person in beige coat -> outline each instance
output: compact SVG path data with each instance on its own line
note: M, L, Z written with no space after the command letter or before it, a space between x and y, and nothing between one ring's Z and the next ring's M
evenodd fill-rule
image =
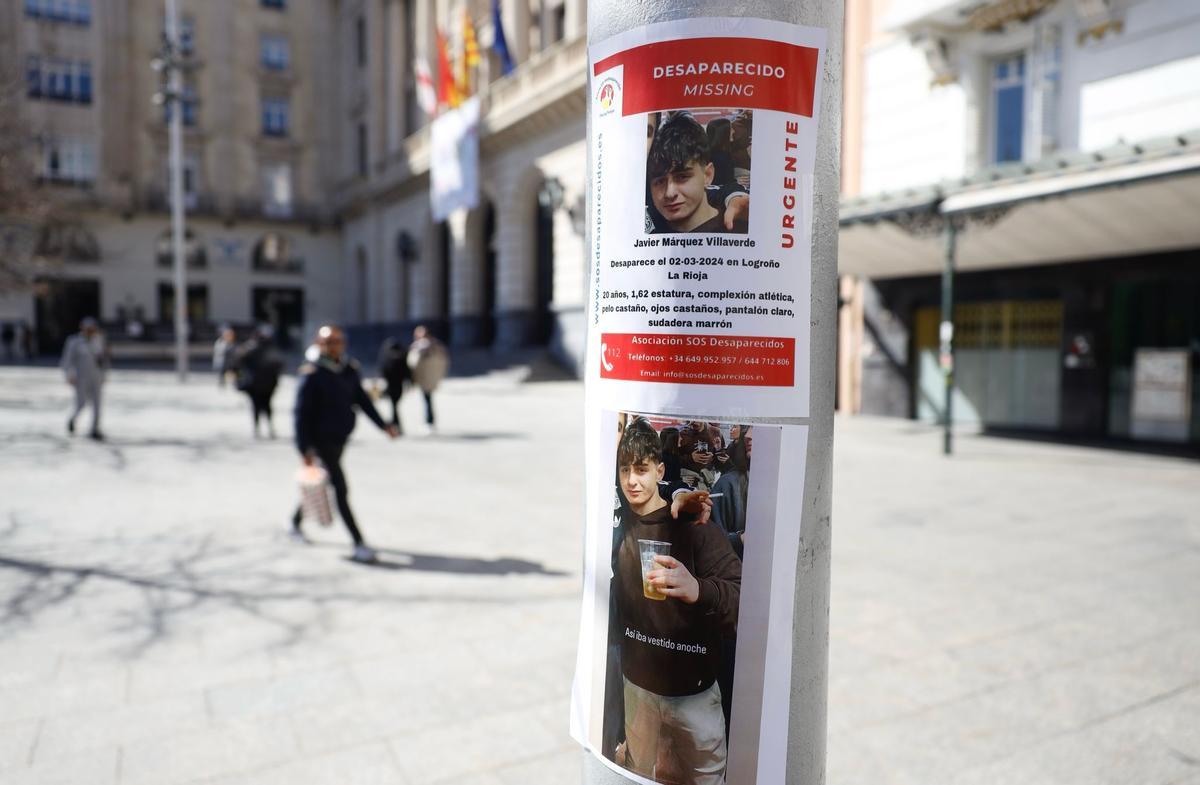
M431 432L436 429L432 395L446 375L449 367L449 354L444 344L431 334L423 324L414 329L413 340L407 355L407 362L412 374L413 382L421 389L425 403L426 413L426 423Z

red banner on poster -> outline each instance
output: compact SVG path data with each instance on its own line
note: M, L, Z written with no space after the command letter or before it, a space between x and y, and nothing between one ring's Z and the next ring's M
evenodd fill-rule
M774 110L812 117L818 49L769 40L725 37L709 37L673 40L642 45L597 61L594 65L594 76L618 66L624 66L623 116L660 110L709 106L736 106L740 108Z
M601 339L601 378L646 382L748 386L789 387L794 385L795 339L779 337L663 334L658 333L604 333Z

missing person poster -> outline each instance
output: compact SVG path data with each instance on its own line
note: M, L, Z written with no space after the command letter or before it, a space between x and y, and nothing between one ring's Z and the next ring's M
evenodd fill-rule
M589 52L592 211L585 445L587 456L584 599L571 719L572 734L606 765L632 782L710 785L784 782L786 771L795 583L808 437L807 425L770 422L807 418L813 176L825 32L756 19L707 18L645 26L591 45Z
M590 50L592 194L589 327L595 355L586 372L605 403L647 411L688 412L714 407L735 415L803 417L808 415L809 321L813 178L824 47L824 32L760 19L694 19L643 27L593 45Z

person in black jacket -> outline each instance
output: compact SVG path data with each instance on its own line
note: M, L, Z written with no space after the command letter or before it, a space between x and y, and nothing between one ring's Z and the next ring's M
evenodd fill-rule
M408 347L401 341L393 337L388 337L382 342L377 361L377 371L386 384L385 393L391 403L392 423L402 435L403 429L400 421L398 407L405 384L411 381L411 374L407 362Z
M621 490L629 505L625 511L613 585L621 643L620 659L624 685L625 766L640 775L653 778L661 744L668 744L683 782L689 785L723 785L727 757L726 725L717 678L722 658L722 639L736 634L740 595L741 565L720 528L674 519L657 486L664 473L659 436L647 421L637 420L626 426L617 454ZM669 554L654 555L650 566L643 568L642 540L669 549Z
M384 422L363 388L358 363L345 355L345 335L338 326L326 324L319 329L316 338L319 357L315 362L305 363L301 368L294 415L296 444L305 465L310 467L318 459L326 470L334 490L339 513L354 542L353 560L370 563L375 560L375 553L366 544L356 524L349 504L347 482L339 462L347 441L355 425L355 405L379 427L395 439L399 434L397 427ZM302 506L293 514L293 535L301 539Z
M246 394L251 402L254 438L259 438L259 420L265 417L269 437L275 439L271 403L283 366L283 361L273 345L273 332L269 325L260 325L250 339L237 349L232 365L237 375L237 388Z

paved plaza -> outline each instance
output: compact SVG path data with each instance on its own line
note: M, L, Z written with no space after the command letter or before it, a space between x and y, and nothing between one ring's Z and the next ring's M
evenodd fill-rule
M0 783L7 785L325 785L571 785L579 781L580 753L566 732L580 587L582 496L581 386L572 382L523 382L520 369L448 382L439 398L442 431L420 436L417 398L404 402L409 435L392 443L361 417L346 463L353 504L366 537L383 556L377 567L352 563L344 529L309 527L314 543L305 547L285 537L298 463L290 439L291 379L275 396L280 439L253 441L244 397L199 374L183 388L166 372L118 371L106 389L105 444L67 437L64 428L69 392L53 369L0 369ZM840 421L836 440L829 764L830 785L1125 785L1200 785L1200 464L1191 461L964 435L953 460L942 459L938 432L908 421L859 419Z

